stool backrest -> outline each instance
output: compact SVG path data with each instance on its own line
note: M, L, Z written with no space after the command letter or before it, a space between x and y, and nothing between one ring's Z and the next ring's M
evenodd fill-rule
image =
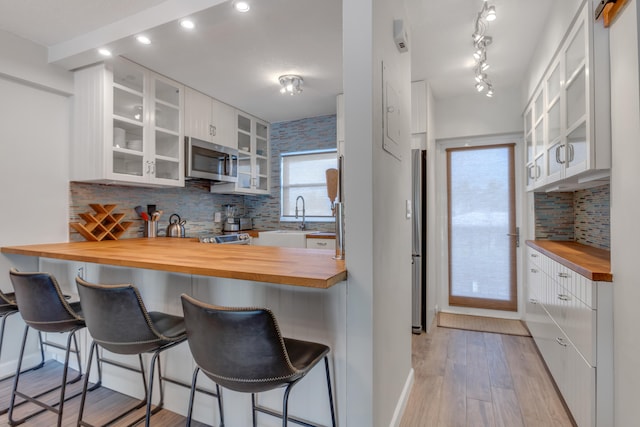
M37 330L48 332L58 332L67 331L77 327L82 318L80 314L73 310L64 297L54 276L45 272L20 272L11 268L10 278L12 282L19 311L25 323Z
M286 348L274 315L270 310L261 308L231 308L209 305L184 294L181 296L188 341L194 359L203 372L218 384L233 390L245 392L260 392L267 385L278 382L285 384L288 378L296 376L298 371L292 365L287 354Z
M157 342L162 341L162 336L154 330L151 319L139 293L136 287L130 284L114 285L92 284L77 276L76 281L87 327L94 341L111 352L122 354L136 354L157 348Z

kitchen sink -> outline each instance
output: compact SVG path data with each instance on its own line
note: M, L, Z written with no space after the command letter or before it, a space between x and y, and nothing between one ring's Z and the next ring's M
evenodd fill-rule
M316 232L313 230L275 230L271 231L259 232L259 245L268 246L275 246L295 248L306 248L306 235Z

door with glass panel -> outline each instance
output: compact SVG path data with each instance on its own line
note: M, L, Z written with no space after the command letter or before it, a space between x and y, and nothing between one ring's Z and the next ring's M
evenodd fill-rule
M449 305L512 311L517 311L516 260L516 249L519 237L515 219L514 143L488 146L452 148L446 150L447 158L449 276Z

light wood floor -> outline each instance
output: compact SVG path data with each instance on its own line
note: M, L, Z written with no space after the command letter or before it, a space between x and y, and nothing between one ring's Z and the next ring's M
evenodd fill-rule
M433 333L413 336L413 365L415 373L415 381L400 427L469 427L482 426L527 427L574 426L536 349L532 338L434 327Z
M98 425L107 421L127 408L135 406L137 401L129 397L102 387L94 391L88 393L85 408L85 421ZM43 368L24 374L20 378L20 384L19 389L29 394L36 390L45 390L49 387L57 384L61 381L62 365L56 362L48 361ZM152 426L157 427L184 427L187 418L163 409L156 414L152 416ZM81 396L77 396L65 402L62 426L76 426ZM29 427L44 427L55 426L57 421L57 415L50 411L46 411L25 422L22 426ZM7 408L12 386L12 380L0 381L0 410ZM30 403L26 403L17 407L13 414L15 420L38 411L40 408ZM144 415L144 408L142 408L112 426L125 426ZM70 396L82 390L82 380L68 386L65 395ZM58 401L59 391L55 391L43 397L50 404ZM0 426L8 426L8 414L0 415ZM193 421L192 426L201 427L206 425Z

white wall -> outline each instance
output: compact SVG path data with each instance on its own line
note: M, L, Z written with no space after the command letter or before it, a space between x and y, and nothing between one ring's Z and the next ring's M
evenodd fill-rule
M440 257L437 251L437 245L438 233L436 227L436 220L435 209L431 208L436 206L436 140L435 136L437 132L435 117L435 101L431 87L427 82L427 96L426 100L427 104L427 131L426 138L427 160L426 182L427 194L427 293L427 310L426 317L427 323L426 327L428 332L434 323L438 298L439 279L437 273L437 265Z
M472 92L466 95L436 100L435 111L435 120L437 124L435 139L446 139L462 137L523 132L523 123L519 89L515 89L496 91L495 97L491 98Z
M68 170L70 123L70 99L65 94L72 86L71 74L46 64L46 49L0 31L0 128L0 193L2 200L0 211L0 246L64 241L68 240ZM12 342L20 342L23 324L19 316L13 316L8 322L0 367L0 377L14 372L19 346L6 346ZM37 258L0 254L0 290L11 291L8 272L12 266L26 272L38 270Z
M640 299L640 287L638 281L638 254L637 243L640 238L640 222L637 217L640 210L640 200L637 196L640 179L638 164L640 157L640 97L638 37L639 33L640 9L637 1L630 1L610 28L612 147L611 206L611 259L614 282L614 399L615 425L621 427L637 425L640 414L638 399L640 383L640 370L638 366L638 356L640 349L637 326L640 322L640 311L637 306Z
M404 14L393 0L351 0L343 2L344 99L345 103L345 172L346 260L348 272L347 333L348 360L347 395L347 426L387 426L395 420L397 406L407 381L411 376L411 259L410 244L411 222L405 218L405 201L411 197L410 160L410 55L398 53L392 39L393 18L402 18ZM383 59L388 68L386 74L400 95L402 116L401 161L396 160L382 149L381 63Z

